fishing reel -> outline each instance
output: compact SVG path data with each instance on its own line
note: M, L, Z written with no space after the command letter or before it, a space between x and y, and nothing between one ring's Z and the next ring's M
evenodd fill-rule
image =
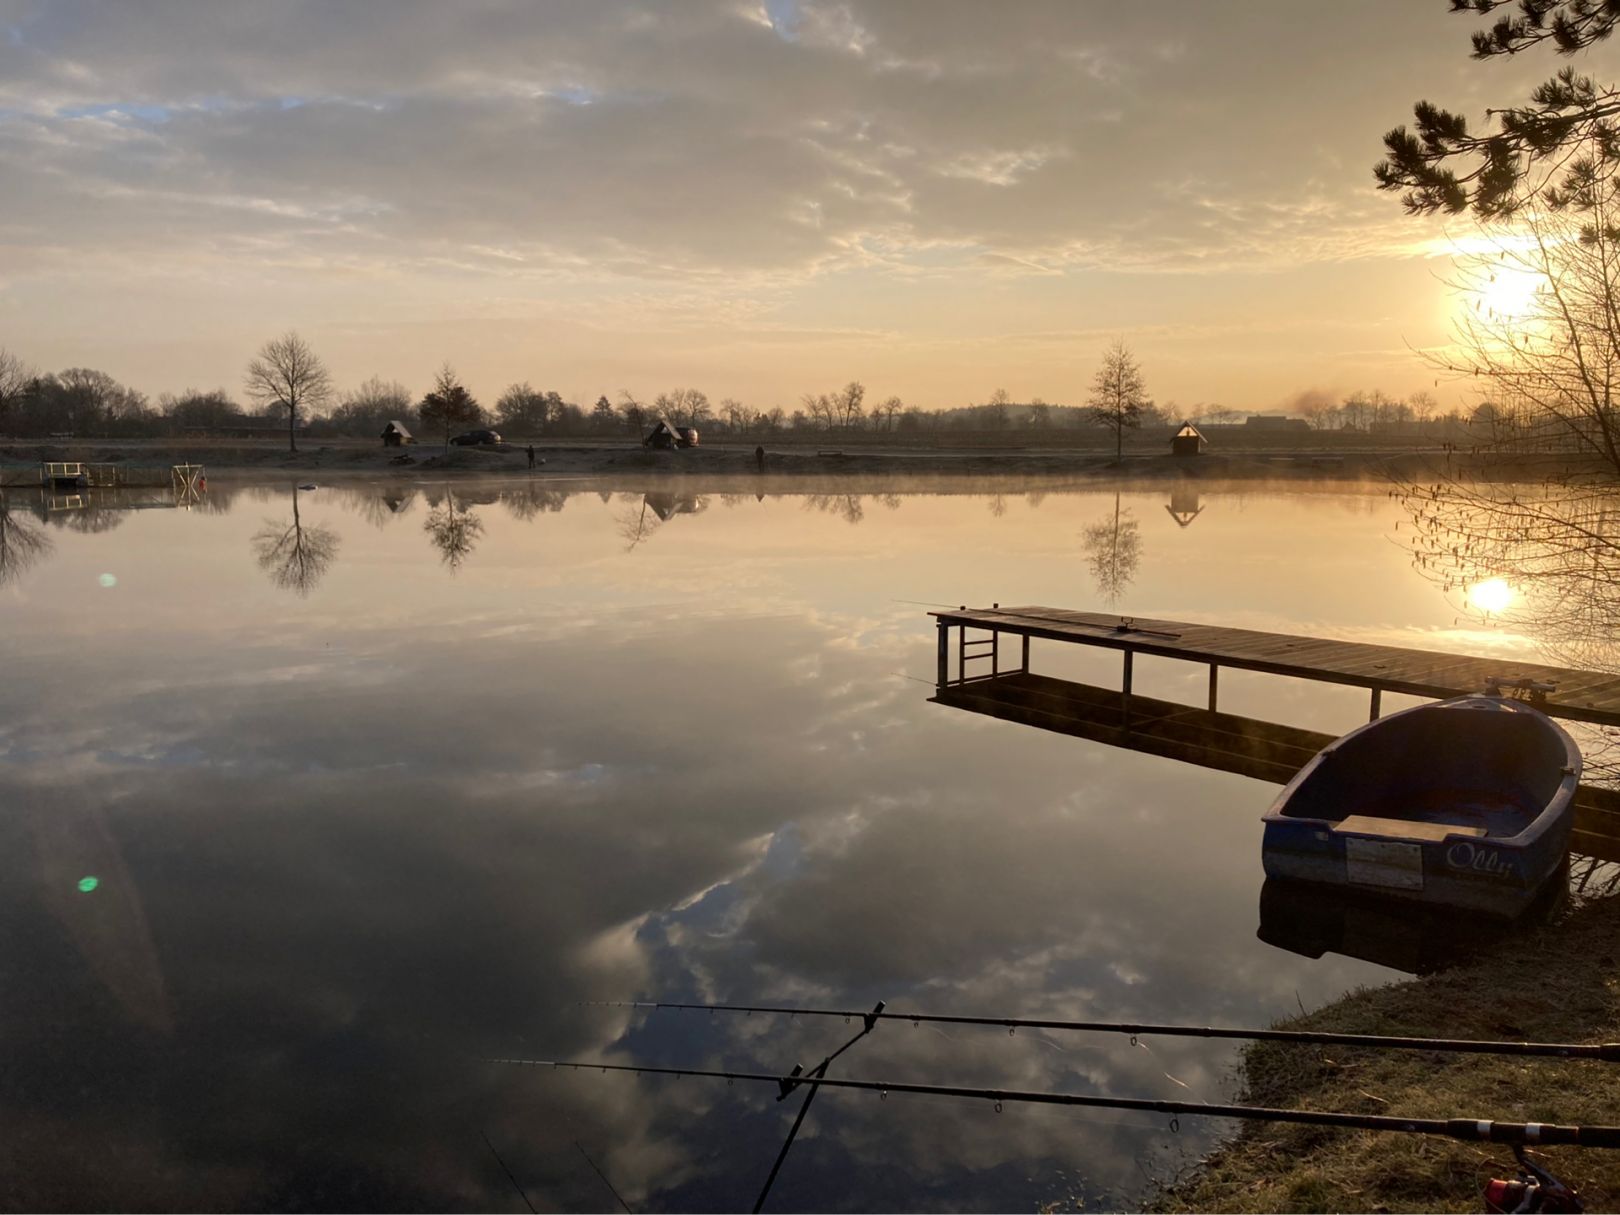
M1518 1175L1512 1180L1493 1179L1484 1187L1485 1210L1494 1213L1544 1212L1577 1213L1585 1211L1574 1188L1528 1159L1521 1145L1514 1145L1514 1153L1519 1166Z

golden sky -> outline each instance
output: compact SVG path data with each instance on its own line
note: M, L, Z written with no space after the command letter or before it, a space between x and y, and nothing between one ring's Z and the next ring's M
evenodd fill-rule
M1383 135L1421 96L1481 119L1560 66L1548 58L1472 63L1467 38L1479 21L1447 13L1447 0L1160 0L1154 4L913 0L683 0L679 3L163 3L0 0L0 344L42 369L96 366L150 393L241 384L244 364L264 339L296 327L348 386L377 373L420 391L447 358L486 404L517 379L581 400L688 385L765 410L858 377L872 394L930 407L981 401L1000 386L1017 398L1082 403L1102 349L1117 336L1132 346L1158 401L1277 409L1301 389L1433 391L1448 405L1463 387L1435 382L1415 352L1447 338L1446 238L1472 234L1468 220L1416 221L1371 182ZM1602 76L1610 48L1577 63Z

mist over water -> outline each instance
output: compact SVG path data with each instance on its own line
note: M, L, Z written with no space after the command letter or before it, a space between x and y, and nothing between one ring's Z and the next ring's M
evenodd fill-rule
M1312 960L1258 941L1260 818L1276 787L930 705L936 643L927 605L1046 604L1437 648L1533 656L1535 638L1469 624L1392 542L1400 509L1381 492L1339 488L810 494L783 483L746 493L634 492L581 480L499 489L471 485L215 488L195 510L52 510L48 500L11 494L0 541L6 679L0 685L0 956L9 1065L0 1076L10 1206L523 1208L498 1155L537 1208L618 1209L594 1165L635 1210L750 1208L797 1106L764 1086L491 1066L488 1055L783 1070L813 1065L849 1035L841 1023L584 1008L579 1001L662 998L1142 1020L1261 1025L1395 972L1334 953ZM771 1209L1031 1209L1048 1204L1126 1205L1209 1147L1221 1125L1163 1118L830 1091L820 1095L772 1196ZM1213 1101L1234 1097L1229 1044L884 1025L840 1060L834 1075ZM1226 672L1222 709L1337 732L1366 719L1365 693ZM1117 686L1117 657L1036 642L1036 670ZM1201 704L1204 668L1138 658L1137 692Z

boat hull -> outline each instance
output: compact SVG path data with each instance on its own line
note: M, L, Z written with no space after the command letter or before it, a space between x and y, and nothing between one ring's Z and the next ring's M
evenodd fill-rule
M1263 862L1269 878L1328 885L1497 916L1516 917L1531 905L1566 857L1581 756L1566 731L1523 702L1470 697L1410 709L1347 734L1313 758L1284 790L1264 819Z

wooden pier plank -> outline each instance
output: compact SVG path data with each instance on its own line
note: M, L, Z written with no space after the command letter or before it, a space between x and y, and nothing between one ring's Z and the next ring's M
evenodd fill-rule
M1620 676L1553 666L1504 657L1474 656L1147 618L1137 618L1040 606L949 610L932 612L942 626L959 625L1145 654L1440 699L1481 691L1488 677L1525 678L1557 684L1544 707L1550 715L1620 727Z

